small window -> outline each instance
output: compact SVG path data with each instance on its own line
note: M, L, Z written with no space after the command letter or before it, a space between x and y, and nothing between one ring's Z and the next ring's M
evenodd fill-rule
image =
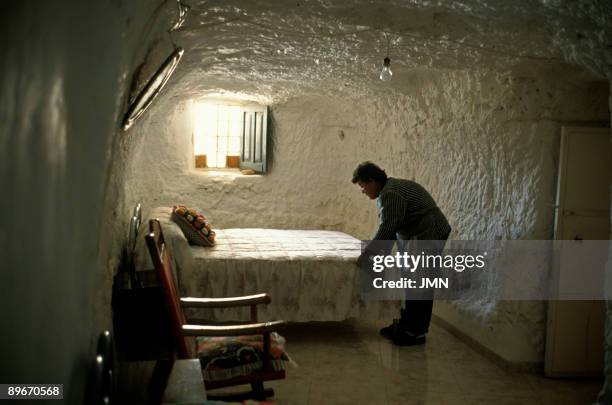
M266 171L267 110L266 106L244 106L228 105L217 103L196 103L194 110L194 135L193 140L195 168L230 168L251 169L262 174Z

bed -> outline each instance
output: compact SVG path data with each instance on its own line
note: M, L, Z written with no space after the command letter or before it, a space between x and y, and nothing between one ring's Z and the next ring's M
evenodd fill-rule
M319 321L340 321L355 317L375 319L397 316L399 306L398 302L366 301L361 299L359 287L359 273L356 261L360 253L361 241L343 232L320 230L289 230L246 228L238 229L215 229L217 244L213 247L189 246L179 227L170 219L171 207L159 207L151 210L147 217L160 219L165 238L172 251L178 286L182 296L224 297L264 292L271 293L272 301L261 313L261 319L282 319L294 322ZM144 235L149 222L145 220L136 244L135 261L137 270L152 268L144 243ZM216 310L208 315L219 320L234 319L242 314L232 310Z

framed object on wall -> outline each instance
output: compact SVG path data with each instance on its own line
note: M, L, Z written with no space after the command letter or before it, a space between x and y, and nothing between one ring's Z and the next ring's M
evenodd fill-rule
M123 119L122 128L126 132L133 124L144 112L160 92L176 68L184 52L183 48L176 47L157 70L153 76L149 80L130 105Z

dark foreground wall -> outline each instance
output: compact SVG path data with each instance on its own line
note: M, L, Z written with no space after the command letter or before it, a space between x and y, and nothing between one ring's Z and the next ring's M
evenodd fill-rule
M107 178L112 140L117 128L136 44L156 4L141 4L147 2L97 1L75 1L36 1L4 2L0 6L0 34L2 38L0 70L0 250L0 383L63 383L65 403L82 403L87 365L93 360L95 339L101 329L96 325L93 301L97 287L96 262L100 211Z

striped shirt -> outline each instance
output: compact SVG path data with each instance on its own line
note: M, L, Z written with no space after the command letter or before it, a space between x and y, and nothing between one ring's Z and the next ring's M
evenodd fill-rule
M392 178L388 178L377 199L377 205L379 209L379 227L372 240L405 240L409 239L430 240L446 239L451 230L449 223L429 193L420 185L414 181Z

